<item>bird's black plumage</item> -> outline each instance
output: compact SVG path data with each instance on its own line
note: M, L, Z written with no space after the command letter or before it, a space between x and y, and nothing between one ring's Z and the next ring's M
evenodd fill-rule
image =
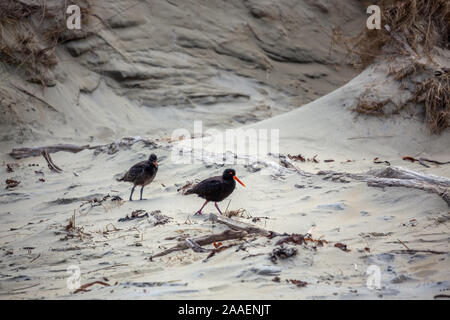
M196 194L200 197L206 200L205 204L203 206L196 214L201 214L201 211L207 202L211 201L216 202L216 207L219 211L221 213L220 209L218 208L217 203L225 199L234 191L236 184L235 180L239 181L243 185L236 176L236 173L234 169L226 169L221 176L217 176L206 179L202 181L196 185L192 188L187 190L184 195Z
M140 197L142 201L142 196L143 188L147 185L151 183L154 179L158 170L157 157L155 154L151 154L147 161L142 161L134 165L126 172L122 178L118 179L118 181L122 181L134 183L133 184L129 200L132 201L132 195L136 186L141 186Z

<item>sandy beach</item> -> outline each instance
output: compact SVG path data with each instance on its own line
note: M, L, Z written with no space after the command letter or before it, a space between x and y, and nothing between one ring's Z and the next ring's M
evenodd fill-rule
M349 32L365 22L365 7L358 1L345 1L342 17L333 13L339 1L303 1L295 8L292 0L278 5L268 1L209 1L196 8L195 1L154 1L152 6L140 5L108 20L111 28L96 28L94 34L59 45L55 53L59 61L54 70L54 85L44 87L26 80L10 66L2 66L0 88L2 108L0 140L0 299L413 299L429 299L450 294L450 163L450 130L432 134L418 109L411 108L390 116L372 117L354 112L362 96L369 94L379 102L388 99L401 106L412 94L390 75L388 63L378 60L359 73L348 64L344 52L337 48L329 55L330 35L323 31L336 23ZM183 186L220 174L230 166L242 182L226 200L218 203L226 218L243 227L235 229L216 219L218 212L210 202L201 215L194 215L204 201L194 195L183 196ZM144 189L144 200L128 200L132 184L117 181L133 164L147 159L152 152L158 156L158 172L154 181ZM61 173L51 169L42 155L16 159L10 155L14 148L51 146L57 144L87 146L82 151L49 153ZM232 240L214 241L196 250L189 247L153 258L169 248L231 229L246 235ZM105 19L127 6L131 1L123 0L91 8ZM400 186L376 186L375 182L387 179L415 181L423 188ZM236 129L240 147L226 143L225 132ZM273 132L277 151L266 147ZM449 67L448 50L442 53L442 64ZM412 161L405 159L430 159L437 162ZM294 31L304 27L301 36ZM202 18L191 19L194 12ZM176 132L188 132L183 138Z

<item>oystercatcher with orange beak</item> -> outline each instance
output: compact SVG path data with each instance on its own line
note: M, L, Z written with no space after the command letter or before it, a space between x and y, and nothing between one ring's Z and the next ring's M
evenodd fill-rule
M187 190L184 195L196 194L200 197L206 200L202 207L194 214L202 214L202 210L206 205L207 203L211 201L215 202L215 206L221 215L222 213L218 206L217 202L221 201L228 197L234 190L236 185L236 181L245 187L245 185L236 177L236 173L234 169L226 169L221 176L217 176L206 179L202 181L196 185L192 188Z

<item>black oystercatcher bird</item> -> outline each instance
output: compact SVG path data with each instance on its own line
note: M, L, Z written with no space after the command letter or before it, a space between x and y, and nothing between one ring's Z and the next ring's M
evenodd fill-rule
M201 214L203 209L209 201L215 201L215 206L221 215L222 213L217 204L219 202L223 200L229 196L234 190L236 185L235 181L238 181L241 185L245 187L245 185L236 177L236 173L234 169L226 169L221 176L212 177L204 180L199 183L192 188L187 190L184 195L196 194L200 197L206 200L202 207L194 214Z
M152 182L154 179L158 170L157 156L155 154L151 154L148 160L140 162L134 165L127 171L123 177L116 181L121 181L130 182L134 184L132 188L129 200L132 201L132 197L134 190L136 186L141 186L140 196L140 200L142 200L142 195L144 187Z

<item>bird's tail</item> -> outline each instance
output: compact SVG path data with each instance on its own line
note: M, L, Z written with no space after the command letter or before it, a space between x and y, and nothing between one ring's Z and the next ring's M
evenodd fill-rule
M185 191L184 190L183 195L188 195L193 194L193 189L189 189Z

